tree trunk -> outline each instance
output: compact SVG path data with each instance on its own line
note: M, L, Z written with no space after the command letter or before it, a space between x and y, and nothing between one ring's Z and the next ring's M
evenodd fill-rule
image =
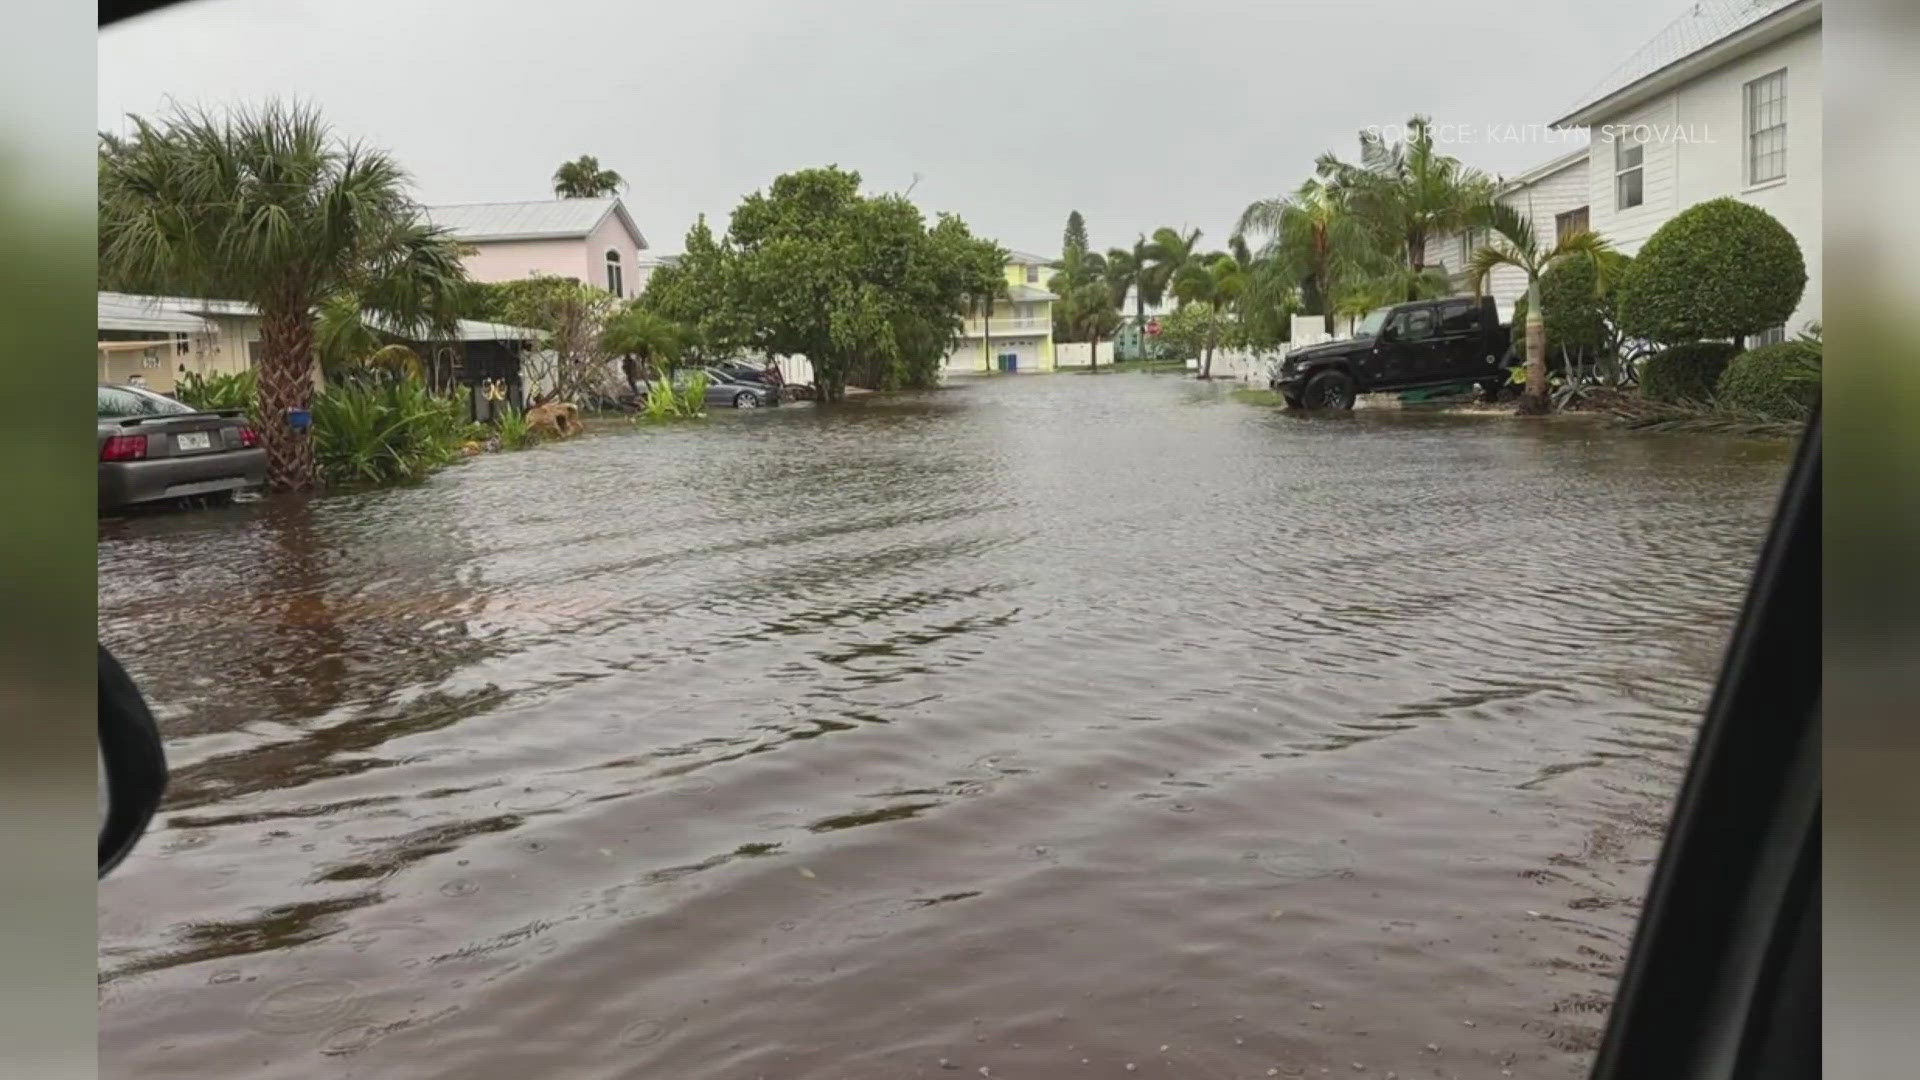
M1097 373L1098 367L1098 347L1100 340L1098 333L1091 334L1091 340L1090 364L1092 372Z
M983 338L983 346L985 353L983 364L985 371L989 373L993 371L994 356L992 351L990 325L991 319L992 302L990 298L982 310Z
M1518 410L1523 415L1543 415L1550 410L1544 324L1537 280L1529 283L1528 296L1528 309L1524 327L1526 378L1525 389Z
M311 411L313 400L313 319L303 305L288 311L268 311L262 319L262 353L257 374L256 422L267 459L267 488L274 492L310 491L317 485L312 431L295 431L289 423L289 410Z

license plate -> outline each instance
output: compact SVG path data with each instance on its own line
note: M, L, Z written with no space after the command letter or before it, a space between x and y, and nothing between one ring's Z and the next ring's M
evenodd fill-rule
M176 434L176 448L182 451L208 450L211 446L211 435L207 431Z

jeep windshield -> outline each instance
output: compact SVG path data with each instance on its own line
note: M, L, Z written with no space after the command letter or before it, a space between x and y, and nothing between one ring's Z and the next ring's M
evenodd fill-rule
M1388 314L1389 309L1382 308L1369 313L1355 326L1353 333L1354 338L1368 338L1377 336Z

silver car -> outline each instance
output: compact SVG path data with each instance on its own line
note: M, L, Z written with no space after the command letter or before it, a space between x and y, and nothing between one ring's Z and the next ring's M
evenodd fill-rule
M217 502L230 500L235 492L264 483L267 461L255 432L240 410L202 411L144 388L120 385L97 386L98 504L101 510L141 503L198 497Z
M781 402L778 389L764 381L716 366L698 369L708 380L704 402L709 406L724 406L736 408L753 408L767 406L776 406ZM690 378L692 372L682 372L680 378Z

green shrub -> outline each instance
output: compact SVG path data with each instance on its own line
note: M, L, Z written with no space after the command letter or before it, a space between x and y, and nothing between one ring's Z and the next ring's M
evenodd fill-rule
M312 435L321 476L328 484L387 483L418 479L461 457L463 444L475 434L475 427L465 419L464 403L458 397L437 395L415 380L333 384L314 398Z
M500 447L509 450L525 449L541 441L541 434L529 426L524 412L513 408L509 405L496 416L494 423Z
M1647 358L1641 370L1640 381L1642 396L1651 401L1670 403L1694 402L1703 403L1712 400L1720 376L1738 350L1733 344L1722 342L1696 342L1672 347Z
M177 380L173 395L176 399L197 409L208 410L241 409L251 413L255 406L257 383L255 373L251 369L231 374L215 373L205 376L195 372L186 373Z
M710 381L704 372L696 372L680 386L676 386L673 378L658 378L653 381L647 394L641 416L646 420L658 421L697 418L705 415L705 394Z
M1699 203L1672 218L1647 240L1621 281L1617 303L1620 328L1627 336L1667 344L1750 335L1786 323L1802 297L1807 277L1803 255L1793 235L1766 211L1729 197Z
M1810 415L1820 393L1821 346L1805 342L1786 342L1755 348L1739 355L1728 364L1718 383L1716 401L1721 408L1769 419L1787 420L1804 419Z

